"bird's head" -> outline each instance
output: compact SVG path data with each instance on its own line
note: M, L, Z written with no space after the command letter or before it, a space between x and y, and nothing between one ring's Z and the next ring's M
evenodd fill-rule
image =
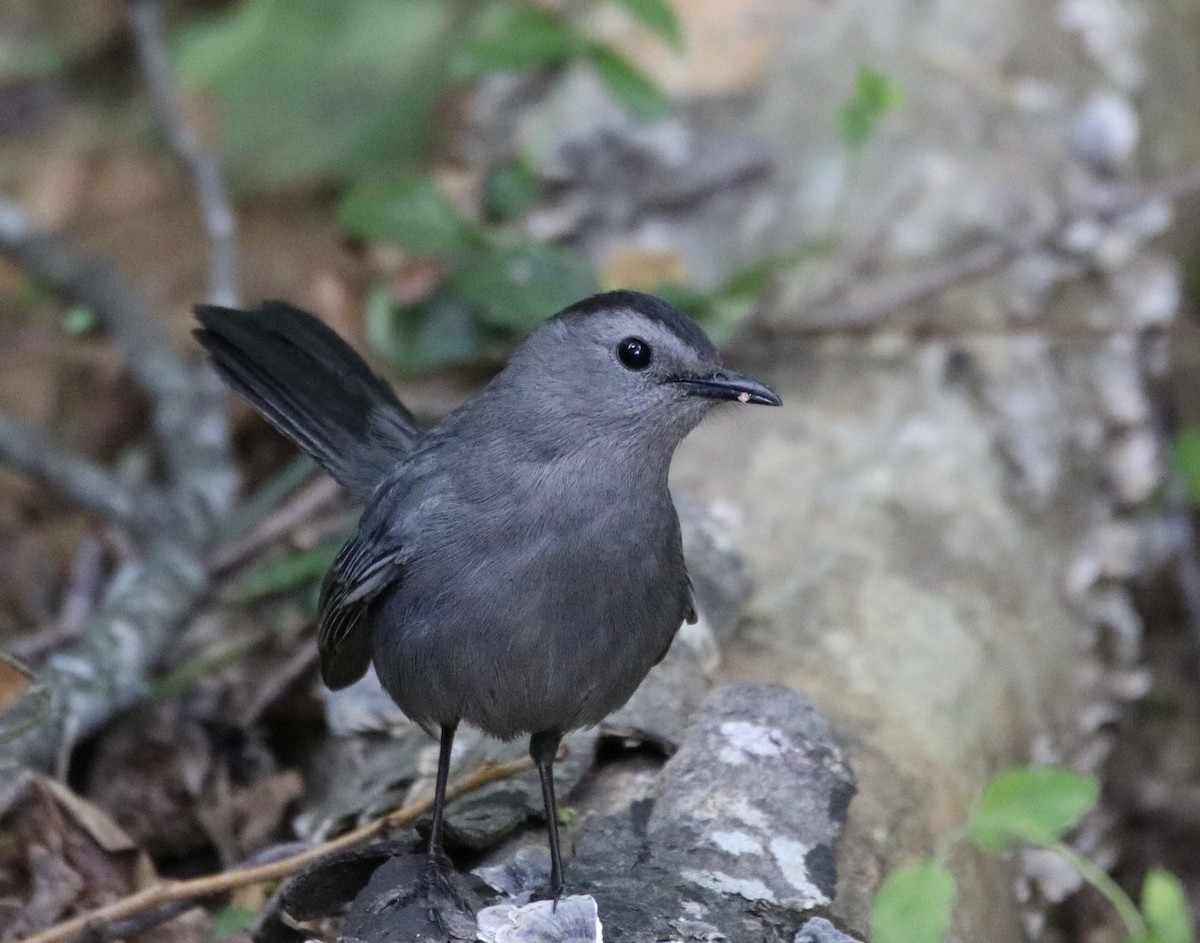
M715 405L724 402L780 406L780 398L763 383L725 368L713 343L697 323L660 299L632 291L613 291L580 301L551 318L523 343L504 372L506 383L519 388L522 401L547 423L569 425L576 436L582 431L597 438L617 435L643 442L660 442L671 451Z

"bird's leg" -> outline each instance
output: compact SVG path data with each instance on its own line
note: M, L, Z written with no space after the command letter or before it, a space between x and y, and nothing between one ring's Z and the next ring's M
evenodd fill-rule
M559 836L557 811L553 775L553 765L562 737L562 732L551 730L533 734L530 741L530 754L539 771L548 830L551 861L551 890L555 908L564 891L563 872Z
M446 906L470 913L470 904L460 894L454 885L452 865L442 850L443 819L451 753L457 726L456 722L442 725L441 731L438 770L436 775L432 822L426 859L419 879L411 891L395 899L394 904L403 908L421 900L428 908L428 917L431 922L444 929L447 925L443 910Z
M441 845L445 802L452 748L458 722L442 725L441 732L438 767L436 776L433 815L429 843L428 854L431 864L440 864L443 854Z

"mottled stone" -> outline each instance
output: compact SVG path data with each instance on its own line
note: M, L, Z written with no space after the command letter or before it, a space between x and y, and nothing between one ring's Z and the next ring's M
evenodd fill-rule
M815 917L808 920L797 933L793 943L863 943L859 939L841 931L827 919L822 917Z
M665 838L691 847L683 879L707 889L802 910L831 903L836 883L834 844L844 822L855 782L827 722L805 696L782 686L737 684L718 689L700 714L678 753L667 763L648 828L650 839Z
M596 903L592 896L574 895L561 899L556 908L548 899L519 906L505 903L486 908L477 914L478 940L482 943L603 943L603 934Z

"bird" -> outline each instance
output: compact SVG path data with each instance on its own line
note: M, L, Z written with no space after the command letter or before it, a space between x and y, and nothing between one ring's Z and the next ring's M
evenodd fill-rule
M699 324L658 297L620 289L585 298L544 321L516 346L507 363L479 393L431 427L425 429L354 349L320 319L279 301L246 311L199 304L195 335L224 381L331 475L363 508L356 530L339 552L321 586L317 640L321 678L333 690L355 683L373 666L381 684L403 713L441 741L427 858L431 872L446 867L442 844L446 788L455 733L463 722L504 741L526 734L540 781L548 828L551 896L556 903L565 887L552 768L564 733L595 725L626 702L696 609L667 477L676 448L716 405L727 402L779 406L782 401L767 385L724 367L717 349Z

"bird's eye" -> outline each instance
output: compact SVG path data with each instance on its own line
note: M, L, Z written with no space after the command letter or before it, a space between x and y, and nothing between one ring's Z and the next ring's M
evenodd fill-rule
M628 337L619 342L617 349L618 356L623 365L632 370L643 370L650 365L652 357L652 348L648 343L638 337Z

